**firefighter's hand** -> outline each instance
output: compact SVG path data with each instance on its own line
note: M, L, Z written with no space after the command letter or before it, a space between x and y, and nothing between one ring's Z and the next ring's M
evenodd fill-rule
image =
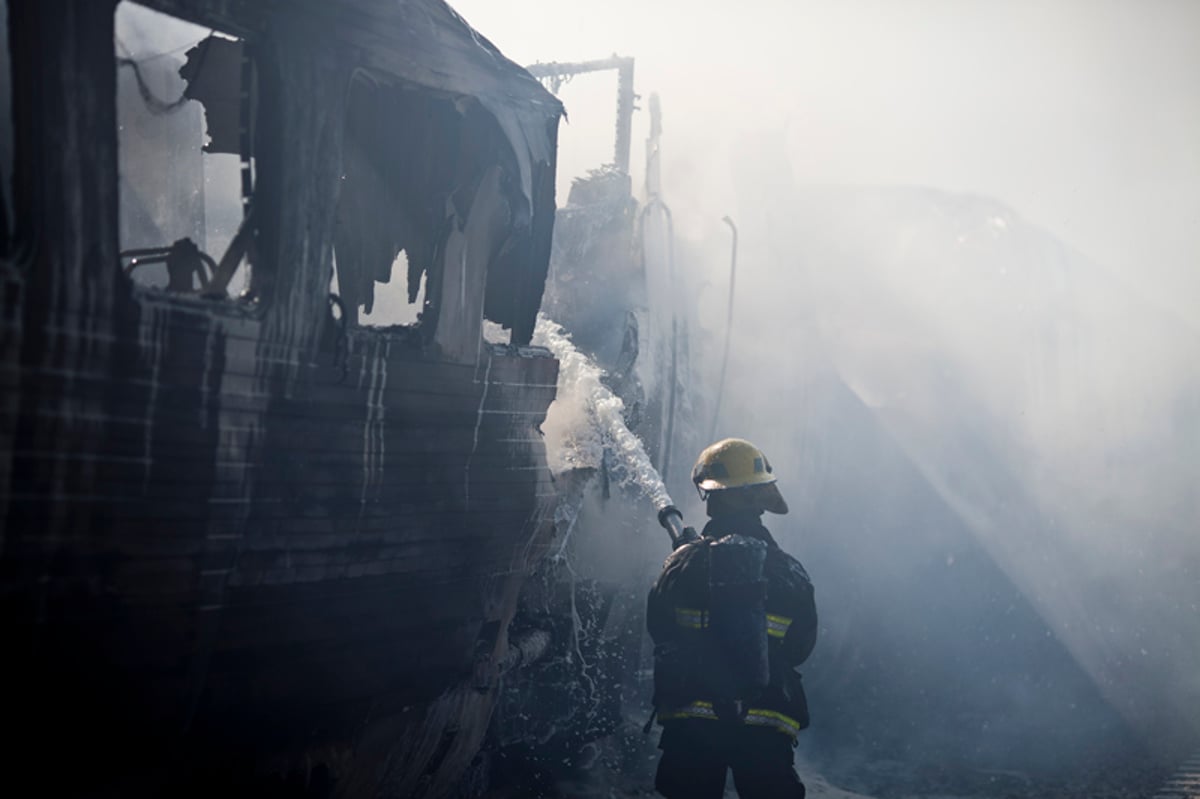
M690 526L688 526L683 528L682 534L678 538L675 543L675 548L677 549L687 544L697 541L700 537L695 528Z

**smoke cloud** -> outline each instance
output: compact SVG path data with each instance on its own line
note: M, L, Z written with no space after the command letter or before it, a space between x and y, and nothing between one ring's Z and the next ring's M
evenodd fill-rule
M696 379L711 397L723 335L730 241L720 217L732 214L741 232L732 357L718 435L743 435L766 447L794 511L771 525L814 575L824 627L809 675L816 719L806 746L885 755L920 747L1007 766L1096 753L1133 739L1155 754L1194 743L1200 732L1200 502L1200 323L1194 303L1200 284L1200 6L1187 2L901 2L695 4L673 0L609 3L459 0L455 8L517 62L584 60L616 53L637 57L637 91L663 96L663 192L673 211L701 361ZM576 78L560 91L571 118L561 137L560 186L611 158L614 81L599 75Z

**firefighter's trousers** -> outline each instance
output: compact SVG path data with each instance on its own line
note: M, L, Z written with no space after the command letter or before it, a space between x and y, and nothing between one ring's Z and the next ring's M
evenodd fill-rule
M719 799L723 796L727 770L732 770L735 787L741 799L803 799L806 790L793 767L793 741L791 737L774 729L754 727L714 720L691 719L665 722L659 747L663 752L656 775L655 787L666 799Z

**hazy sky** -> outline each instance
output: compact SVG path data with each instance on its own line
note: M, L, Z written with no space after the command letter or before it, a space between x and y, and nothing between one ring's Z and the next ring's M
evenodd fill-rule
M1192 0L1046 0L998 3L987 0L894 0L889 1L696 3L685 0L459 0L451 4L516 62L582 60L616 53L637 57L637 90L663 96L667 187L677 205L684 194L718 221L729 184L730 155L744 131L784 130L797 179L813 183L910 184L994 196L1105 266L1114 268L1194 320L1193 300L1200 295L1200 3ZM581 77L561 91L572 120L564 129L560 162L564 179L610 158L616 80L611 75ZM644 113L635 121L635 144L645 137Z

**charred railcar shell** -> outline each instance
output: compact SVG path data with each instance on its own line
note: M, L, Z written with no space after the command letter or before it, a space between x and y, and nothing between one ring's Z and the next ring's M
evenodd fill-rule
M546 272L554 207L554 151L560 104L438 0L147 0L146 6L241 37L253 48L257 78L253 279L246 299L214 299L137 287L119 270L113 0L8 0L13 98L15 232L3 244L0 432L0 601L5 639L2 675L10 754L52 767L29 770L49 793L162 793L175 781L214 776L229 791L228 774L301 771L304 786L334 785L339 795L438 795L449 789L474 755L490 715L507 629L524 574L550 528L544 513L552 492L538 426L555 394L557 362L528 344ZM468 138L475 149L449 198L433 182L399 189L426 193L413 207L438 210L440 227L417 220L428 284L426 314L413 329L366 329L332 313L329 295L351 82L362 76L458 110L459 150L418 151L415 157L459 163ZM387 246L363 249L391 262L399 245L383 217L362 228ZM484 343L480 325L486 316L513 331L511 346ZM344 266L379 275L381 263L347 257Z

